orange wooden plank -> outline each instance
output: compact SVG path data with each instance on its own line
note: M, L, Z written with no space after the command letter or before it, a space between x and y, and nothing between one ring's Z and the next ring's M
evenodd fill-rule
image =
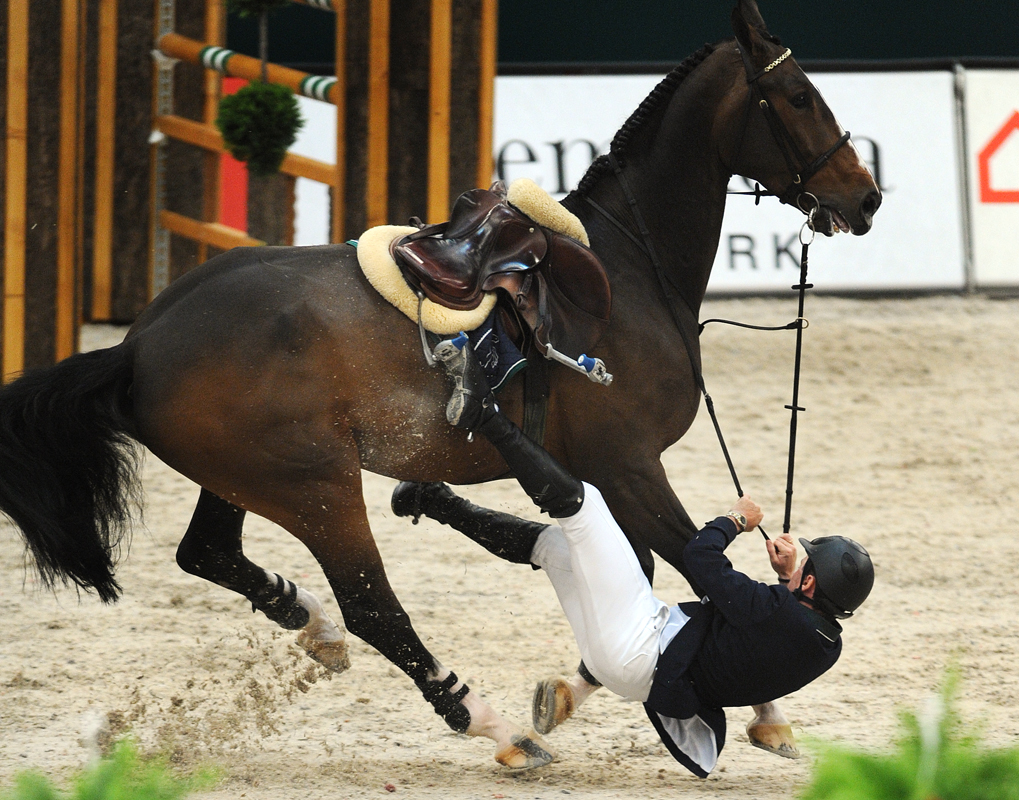
M478 111L479 115L478 134L478 156L476 186L486 189L492 182L494 171L493 141L495 84L497 57L497 0L481 0L479 94Z
M368 117L366 216L368 228L388 222L389 69L390 65L389 39L390 35L390 11L389 0L371 0L369 42Z
M175 115L165 115L156 118L154 125L156 129L168 136L214 153L222 153L226 152L221 135L216 127ZM334 166L321 161L292 153L287 153L279 171L292 176L306 178L332 186L335 175Z
M444 220L448 217L449 206L450 109L452 57L452 0L431 0L429 115L427 191L427 221L433 223Z
M3 381L8 382L18 376L24 369L25 280L27 151L28 20L29 0L9 0L7 26L6 145L5 205L4 224L5 228L3 278L4 309L2 347Z
M112 263L114 190L116 101L117 12L118 0L101 0L99 10L99 39L97 51L96 150L92 285L92 299L91 318L95 320L109 320L112 315L112 297L113 267Z
M262 246L266 242L250 237L245 233L221 224L199 221L171 211L163 210L160 215L160 224L166 229L177 235L224 250L242 246Z

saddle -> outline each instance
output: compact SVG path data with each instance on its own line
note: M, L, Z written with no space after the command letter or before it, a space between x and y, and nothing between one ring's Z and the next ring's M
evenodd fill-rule
M523 353L531 341L541 354L577 368L577 355L585 354L595 346L608 326L611 303L610 285L602 263L586 243L586 235L580 222L533 182L523 178L508 189L499 181L489 190L475 189L462 194L454 205L449 222L428 226L393 240L389 251L410 286L432 302L456 310L474 310L494 291L499 297L496 304L504 326Z

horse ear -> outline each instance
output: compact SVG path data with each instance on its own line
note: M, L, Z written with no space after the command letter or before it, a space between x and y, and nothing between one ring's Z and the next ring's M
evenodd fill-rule
M738 5L734 8L731 16L732 26L738 42L743 49L751 56L756 52L761 52L764 44L763 39L771 36L761 15L755 0L739 0Z
M734 13L738 12L746 23L756 28L764 35L768 35L767 27L760 13L756 0L739 0Z

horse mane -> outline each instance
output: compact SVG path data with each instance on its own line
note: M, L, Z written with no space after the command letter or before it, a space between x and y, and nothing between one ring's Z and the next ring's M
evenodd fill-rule
M707 44L688 57L659 82L615 134L610 145L610 153L615 156L620 165L624 164L627 150L636 134L644 128L669 101L684 79L717 48L717 44ZM584 196L598 180L611 170L610 162L607 155L600 155L593 162L576 187L563 202L567 201L575 195Z

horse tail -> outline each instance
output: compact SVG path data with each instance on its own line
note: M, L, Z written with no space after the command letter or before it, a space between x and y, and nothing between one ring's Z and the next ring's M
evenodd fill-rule
M140 508L139 450L133 442L131 408L132 355L130 346L123 345L75 355L51 367L30 372L0 390L0 511L16 525L30 550L43 585L52 589L57 582L72 583L87 591L94 590L105 603L115 602L122 590L112 574L122 541L129 532L133 510Z

